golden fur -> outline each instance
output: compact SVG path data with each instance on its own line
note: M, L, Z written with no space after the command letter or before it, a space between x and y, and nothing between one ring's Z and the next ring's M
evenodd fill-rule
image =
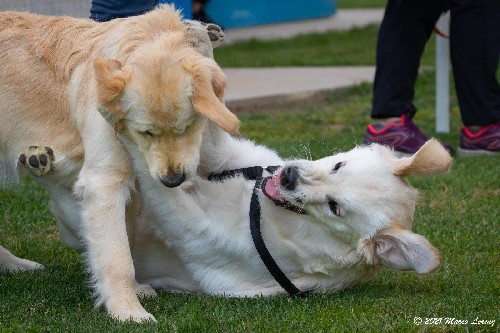
M81 229L84 245L74 245L85 250L98 304L104 304L113 317L138 321L155 319L139 303L136 294L154 295L152 288L136 284L125 223L126 211L133 179L130 157L117 137L127 144L137 147L148 161L150 175L167 186L177 186L196 171L203 129L207 118L228 132L237 132L239 121L222 103L225 77L214 61L194 48L193 35L172 7L165 6L144 15L102 23L67 17L51 17L25 13L5 12L0 14L0 153L0 177L7 179L17 176L17 159L36 175L45 174L36 180L46 187L51 197L51 209L63 217L69 228ZM10 254L0 257L0 272L40 268L36 263L16 261L21 260L0 247L1 251ZM51 156L42 169L43 154ZM25 159L37 155L38 163ZM57 153L52 157L51 151L42 147L50 147Z

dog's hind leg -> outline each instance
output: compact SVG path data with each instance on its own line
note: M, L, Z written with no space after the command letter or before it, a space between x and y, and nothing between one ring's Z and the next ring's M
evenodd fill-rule
M23 271L31 271L36 270L43 269L42 265L35 262L29 260L23 259L17 257L6 249L0 246L0 274L20 272Z
M215 48L219 46L224 42L225 34L221 27L215 24L211 23L206 24L202 23L204 26L209 37L212 47L213 48Z
M24 166L32 173L37 176L40 176L50 171L55 159L54 154L52 149L48 147L31 146L19 156L19 162Z
M53 184L57 182L57 186L65 186L72 189L84 160L82 146L73 146L71 150L60 149L55 152L53 148L43 145L33 145L21 150L18 159L18 164L22 166L35 176L36 181L47 189ZM49 191L51 195L53 194Z

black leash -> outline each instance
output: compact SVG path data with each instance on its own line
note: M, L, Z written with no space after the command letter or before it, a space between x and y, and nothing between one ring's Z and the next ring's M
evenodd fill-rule
M251 198L249 215L250 217L250 229L254 245L258 252L261 259L272 276L291 297L296 297L303 298L309 295L309 291L302 291L293 284L279 267L271 255L264 242L260 228L261 216L261 209L258 196L258 191L263 183L262 178L257 178ZM265 178L266 181L269 178Z
M269 272L284 290L292 297L296 297L303 298L309 295L310 291L302 291L295 286L288 278L280 268L270 253L265 244L262 235L260 227L261 221L261 208L258 196L258 190L262 188L271 177L262 178L264 170L272 174L281 166L269 166L265 168L258 166L250 167L231 170L226 170L219 173L208 175L208 181L221 181L241 175L247 180L255 180L256 182L254 186L250 204L250 209L249 213L250 221L250 229L254 245L261 259ZM278 206L288 209L298 214L307 214L306 211L287 202L283 202L272 198L264 191L264 194Z

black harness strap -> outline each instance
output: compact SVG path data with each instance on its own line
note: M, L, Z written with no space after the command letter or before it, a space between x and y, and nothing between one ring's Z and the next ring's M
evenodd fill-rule
M272 174L281 166L269 166L264 169L263 167L259 166L250 167L230 170L226 170L219 173L213 173L208 176L208 181L221 181L241 175L247 180L255 180L263 176L263 171L265 170Z
M261 259L272 276L291 297L298 297L302 298L308 295L310 291L301 291L291 282L277 264L271 255L264 242L260 228L261 216L261 209L258 196L258 189L260 189L263 179L258 178L255 184L251 198L249 215L250 217L250 229L254 245L258 252Z

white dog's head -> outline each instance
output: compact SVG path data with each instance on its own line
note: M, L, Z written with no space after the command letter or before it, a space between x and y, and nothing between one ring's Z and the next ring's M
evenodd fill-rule
M188 177L195 173L198 165L202 135L206 119L210 119L226 132L233 133L238 130L239 121L225 106L222 100L225 87L225 76L213 59L201 56L189 43L184 32L169 32L158 36L153 40L138 47L122 63L113 59L96 59L94 65L99 111L114 127L125 146L132 144L142 153L146 160L152 177L160 181L167 187L174 187L179 185Z
M412 223L418 192L406 181L406 176L418 176L438 174L447 171L451 164L451 158L437 140L430 140L412 157L397 158L390 149L376 144L356 148L348 152L338 154L315 161L294 161L287 164L272 178L268 180L263 189L267 196L275 200L288 202L297 207L303 209L317 221L328 226L335 235L354 247L365 256L368 264L382 263L389 267L401 270L413 270L420 274L430 273L440 266L440 257L438 251L422 236L411 232Z

